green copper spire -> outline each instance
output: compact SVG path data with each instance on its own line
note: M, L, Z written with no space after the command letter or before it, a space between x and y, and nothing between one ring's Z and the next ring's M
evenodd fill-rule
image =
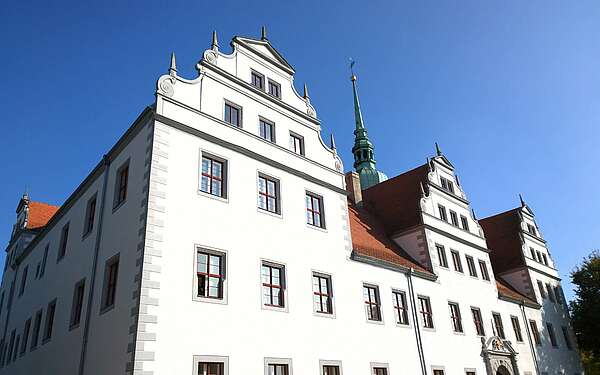
M363 122L356 85L357 78L353 71L354 61L352 61L350 66L352 71L351 80L353 89L355 120L355 131L354 129L355 141L352 150L354 157L354 167L356 171L360 176L361 188L365 189L378 183L387 180L387 176L375 168L376 162L374 158L374 148L368 137L368 134Z

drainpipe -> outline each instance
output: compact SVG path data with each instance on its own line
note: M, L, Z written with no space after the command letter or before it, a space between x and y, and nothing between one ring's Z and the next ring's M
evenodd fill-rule
M91 311L93 303L98 256L100 247L103 223L104 221L104 212L106 200L106 194L110 162L108 155L105 154L103 158L104 166L104 177L102 191L102 198L100 206L99 218L98 223L94 249L93 263L92 264L90 286L88 296L86 311L86 316L83 335L78 374L83 375L84 371L86 352L89 335L89 330L91 315Z
M529 321L527 319L524 306L524 300L519 304L521 311L526 330L529 344L532 355L534 362L536 373L538 375L540 375L539 367L537 357L533 343L532 339L529 325Z
M426 363L425 360L421 334L419 323L418 321L416 305L414 291L412 280L412 274L414 270L412 267L406 275L408 283L410 301L413 320L413 326L414 324L416 342L418 351L421 368L422 375L427 375Z

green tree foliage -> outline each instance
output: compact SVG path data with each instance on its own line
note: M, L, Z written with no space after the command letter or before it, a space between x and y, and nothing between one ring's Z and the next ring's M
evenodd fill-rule
M572 322L580 349L582 353L582 359L586 368L586 374L590 375L595 374L600 374L600 251L596 250L591 253L571 274L572 283L576 286L575 292L576 298L570 302L569 306L572 318Z

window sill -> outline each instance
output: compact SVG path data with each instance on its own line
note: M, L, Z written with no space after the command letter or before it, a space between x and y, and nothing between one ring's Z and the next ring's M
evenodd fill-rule
M115 305L114 302L112 305L101 308L99 315L102 315L114 309Z
M112 211L112 213L114 213L127 202L127 199L125 199L125 200L113 206Z
M381 325L385 325L384 321L382 320L374 320L366 319L366 322L370 324Z
M271 305L261 304L261 306L262 310L273 311L278 312L287 313L289 312L287 304L285 306L281 306Z
M422 327L422 330L426 332L434 332L436 331L435 328Z
M47 343L51 341L51 337L47 338L45 338L41 341L41 345L45 345Z
M198 190L197 192L199 196L203 196L207 198L214 199L212 200L220 201L225 203L229 203L229 199L227 198L216 195L202 191L203 190Z
M259 207L257 207L257 210L259 213L274 217L276 218L283 219L282 214L283 213L279 213L266 210Z
M411 324L410 323L404 324L400 324L402 323L395 322L396 327L405 328L410 328L408 329L412 328Z
M306 222L306 226L314 230L320 231L326 233L328 232L326 228L320 227L307 223Z
M92 230L90 230L82 235L82 241L83 241L89 237L93 231L93 227Z
M80 324L81 323L77 323L77 324L70 325L69 327L69 331L75 330L75 329L79 328Z
M318 312L313 310L313 315L317 317L327 318L332 319L336 319L336 317L335 313L330 313Z
M193 301L206 303L215 304L226 305L228 304L227 299L226 297L221 298L217 298L205 297L194 295L193 297Z

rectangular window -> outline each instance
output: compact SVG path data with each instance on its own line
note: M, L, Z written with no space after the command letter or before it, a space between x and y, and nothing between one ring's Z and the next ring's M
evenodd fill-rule
M322 197L316 195L308 192L306 192L306 204L307 224L321 228L325 228L325 224L322 216L323 210L323 204Z
M440 205L438 205L439 215L440 213L440 219L447 222L448 221L447 216L446 208L444 206Z
M260 120L259 118L259 136L264 139L270 142L275 142L275 124L267 120L261 118Z
M481 273L483 279L487 281L490 281L490 278L485 261L481 260L479 260L479 264Z
M511 316L511 321L515 335L516 341L518 342L522 342L523 340L520 324L517 316Z
M439 262L439 264L441 267L448 268L448 264L444 247L441 245L435 244L436 248Z
M202 160L201 173L200 190L205 193L219 197L226 198L226 162L223 160L219 160L213 157L203 155Z
M93 229L95 216L96 204L96 195L94 195L88 202L87 204L85 220L83 236L84 234L84 236L90 233Z
M530 249L530 253L533 260L536 260L536 254L535 250L531 247L528 249Z
M443 177L440 177L441 183L442 188L447 191L453 193L454 193L454 187L453 182Z
M200 362L198 366L198 375L225 375L224 372L224 363L220 362Z
M367 317L368 320L373 321L382 321L380 306L380 302L379 293L378 287L370 285L363 285L363 295Z
M472 307L471 310L476 331L477 335L481 336L485 336L485 331L482 318L481 312L479 308Z
M68 237L69 231L69 223L67 223L62 229L59 245L57 262L61 260L65 256L67 248Z
M459 305L456 303L449 302L448 304L449 308L450 314L453 330L454 332L461 333L463 332L462 321Z
M32 350L36 348L38 344L40 332L41 330L41 324L42 320L43 310L40 309L36 314L32 333L31 345L30 350Z
M25 324L22 337L24 337L23 338L19 354L22 355L26 353L28 341L31 325L31 318L29 318L25 323Z
M469 225L467 217L466 217L462 215L460 216L462 225L462 229L466 231L469 231Z
M553 287L554 291L554 296L556 300L557 303L562 304L562 296L560 288L557 286L555 286Z
M23 295L26 285L27 281L28 271L28 266L25 266L22 273L21 282L19 290L19 297Z
M304 155L305 155L304 145L304 141L303 137L297 134L290 132L290 150L297 154Z
M197 296L199 297L217 299L223 299L224 281L225 276L224 272L225 268L225 254L221 253L210 252L203 250L197 250Z
M49 249L49 245L48 243L45 247L43 256L41 264L40 273L39 277L42 278L45 272L46 265Z
M70 327L73 328L79 325L82 316L82 312L84 299L85 283L85 278L76 284L74 290L73 297L71 314L70 323Z
M258 207L263 210L275 213L280 213L279 194L279 181L265 175L259 174L258 181Z
M127 195L128 180L129 172L128 173L129 165L129 161L128 161L118 169L116 175L116 179L114 199L113 208L116 208L125 202Z
M104 311L114 306L115 303L117 286L119 266L119 255L117 254L108 260L105 265L104 279L104 283L102 297L101 311Z
M537 259L538 262L541 263L542 263L541 251L540 253L540 251L536 251Z
M340 368L339 366L331 365L323 365L323 375L340 375Z
M547 254L542 253L542 256L544 265L548 266L548 259L546 255Z
M444 375L444 370L438 369L434 369L433 371L433 375Z
M459 225L457 213L451 210L449 212L450 214L451 224L456 227L459 227Z
M539 280L537 280L537 283L540 295L542 299L545 299L546 297L546 292L544 288L543 283Z
M562 328L563 338L564 338L565 344L569 350L571 350L573 349L568 331L567 327L563 326Z
M434 328L432 316L432 311L430 301L428 297L420 296L418 298L419 306L419 310L421 318L421 322L424 328Z
M458 252L454 250L451 250L451 254L455 271L463 273L463 269L461 260L460 256Z
M477 277L477 273L473 257L467 255L466 258L469 274L469 275L473 277Z
M276 82L269 79L268 82L268 93L273 96L280 99L281 97L281 86Z
M550 300L550 301L554 303L555 301L553 290L550 284L548 283L545 284L546 288L548 297Z
M47 308L45 324L43 338L43 342L47 341L51 338L52 334L55 315L56 307L56 300L53 300L53 301L49 303Z
M534 337L534 341L536 345L541 346L542 344L540 334L538 329L537 324L534 320L530 320L529 322L533 337Z
M373 375L386 375L388 374L387 369L386 367L373 367L372 372Z
M502 321L501 316L499 313L493 313L493 320L496 333L500 338L505 339L505 335Z
M264 306L273 307L285 307L285 284L284 265L277 265L267 262L262 263L261 273L263 296L263 302Z
M264 86L265 80L264 75L261 74L255 71L251 71L251 84L257 88L261 90L264 90Z
M13 352L15 341L16 330L14 330L11 332L10 339L8 349L8 353L7 357L6 364L9 364L11 361L13 356Z
M317 273L313 273L312 277L313 283L313 307L315 312L320 313L329 314L333 314L333 305L332 301L333 295L332 293L331 276Z
M396 324L407 325L409 324L408 315L408 309L406 297L405 293L401 291L393 291L392 296L393 294L393 305L394 305Z
M535 236L537 236L537 234L536 230L534 226L530 224L527 224L527 228L529 233Z
M552 324L548 322L546 322L546 326L547 330L551 343L552 346L554 347L558 347L558 345L555 334L554 329Z
M288 375L289 373L288 365L286 364L268 364L267 373L267 375Z
M242 127L242 108L230 102L225 102L225 108L224 121L234 126L238 127Z

